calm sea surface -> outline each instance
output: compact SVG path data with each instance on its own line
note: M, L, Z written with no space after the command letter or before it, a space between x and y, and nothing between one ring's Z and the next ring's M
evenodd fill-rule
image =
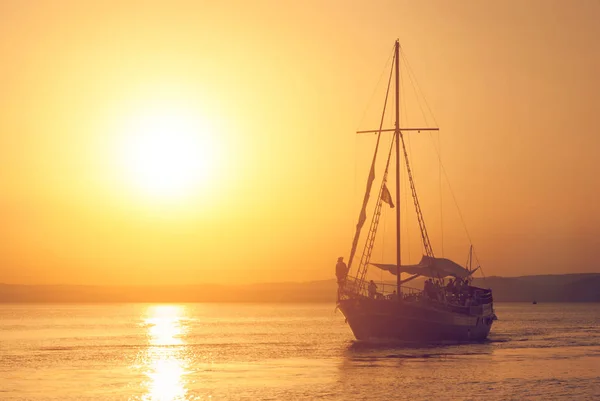
M143 400L147 401L245 399L293 400L298 399L350 400L435 399L562 399L583 400L600 399L600 304L498 304L496 308L500 320L495 323L489 341L482 344L419 346L356 343L343 317L331 304L183 304L179 305L121 304L58 304L54 305L4 304L0 306L0 400Z

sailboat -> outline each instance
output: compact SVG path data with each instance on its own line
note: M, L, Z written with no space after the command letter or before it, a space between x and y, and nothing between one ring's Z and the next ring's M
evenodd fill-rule
M356 132L377 134L377 141L367 182L367 186L351 249L347 267L337 269L338 281L338 305L357 340L387 339L405 341L481 341L488 336L496 316L494 312L492 290L471 286L472 275L477 269L472 268L472 248L471 246L466 268L449 259L436 257L429 238L416 190L403 135L413 131L439 130L435 128L400 128L400 70L399 55L400 45L397 39L394 49L394 56L390 72L383 113L379 129ZM401 260L400 181L400 166L402 158L405 164L412 198L420 230L424 254L418 264L403 265ZM395 146L396 263L371 263L371 257L384 202L394 208L394 200L386 185L392 152ZM393 132L393 139L364 247L356 269L351 268L355 256L362 228L366 220L367 207L375 177L376 160L381 137L385 132ZM383 129L385 110L392 80L392 72L395 76L395 128ZM367 272L372 266L396 275L396 284L367 282ZM426 278L424 290L404 285L419 277ZM401 280L401 273L409 274L408 278Z

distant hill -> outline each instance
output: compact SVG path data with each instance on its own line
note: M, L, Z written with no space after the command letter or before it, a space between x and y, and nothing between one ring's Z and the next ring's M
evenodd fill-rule
M14 285L0 284L0 302L331 302L335 302L336 294L336 280L324 280L301 283L270 283L243 285L213 285L209 284L197 285L132 286L28 285ZM475 279L474 285L486 288L492 288L495 300L502 302L530 302L534 300L541 302L600 302L600 274L585 274L549 275L513 277L500 277L494 276L483 279ZM422 286L422 281L416 280L409 285L416 288Z
M600 274L594 273L587 274L547 275L514 277L507 278L494 276L483 279L474 279L474 285L492 289L495 301L522 302L530 302L534 300L541 302L600 302Z
M336 284L334 280L327 280L302 283L271 283L244 285L220 285L214 284L186 285L138 286L104 286L82 285L14 285L0 284L0 302L335 302L336 294Z

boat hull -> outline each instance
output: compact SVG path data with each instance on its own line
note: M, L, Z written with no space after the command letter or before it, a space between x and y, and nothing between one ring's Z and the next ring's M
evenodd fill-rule
M461 313L450 310L445 310L430 304L418 302L408 302L384 300L362 299L347 299L338 301L338 306L344 315L357 340L366 340L381 339L418 342L453 341L481 341L487 338L492 326L495 315L491 306L478 315Z

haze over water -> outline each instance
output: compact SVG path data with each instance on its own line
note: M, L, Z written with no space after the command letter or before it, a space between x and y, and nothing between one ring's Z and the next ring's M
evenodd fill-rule
M329 400L450 399L594 399L600 392L600 304L497 304L500 320L494 324L489 341L481 344L419 346L357 343L340 313L330 304L181 304L161 305L139 304L109 305L73 304L33 305L0 305L0 399L4 401L81 400L124 400L165 401L237 399L325 399Z

